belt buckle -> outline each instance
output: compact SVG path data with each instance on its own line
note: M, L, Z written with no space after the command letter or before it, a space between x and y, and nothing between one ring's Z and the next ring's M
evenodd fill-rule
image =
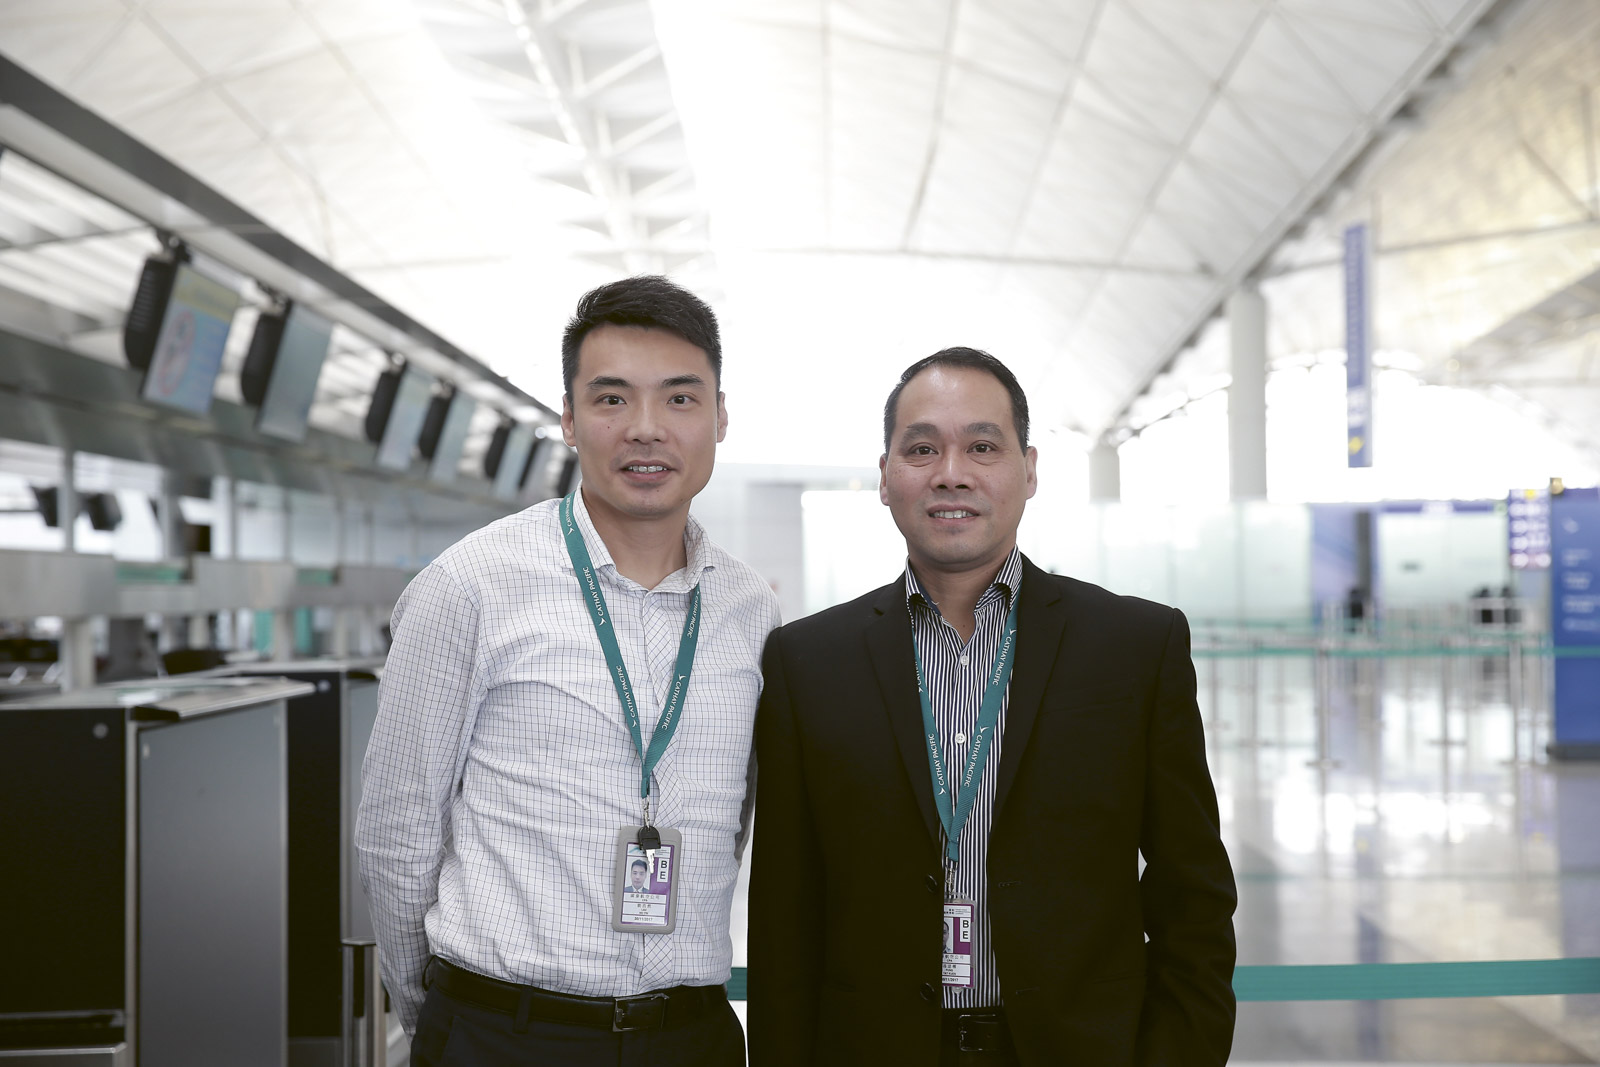
M662 992L626 998L617 998L614 1003L612 1032L628 1032L660 1029L664 1026L668 996Z
M957 1020L958 1050L964 1052L980 1052L996 1050L999 1046L997 1039L1000 1020L992 1014L961 1014Z

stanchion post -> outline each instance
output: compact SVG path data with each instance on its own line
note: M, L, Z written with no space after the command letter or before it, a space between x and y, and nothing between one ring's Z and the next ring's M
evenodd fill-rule
M1331 757L1331 688L1330 675L1331 671L1326 643L1319 640L1314 661L1314 710L1317 732L1316 758L1306 762L1306 766L1324 769L1338 767L1341 763Z
M1251 637L1240 671L1241 688L1247 690L1246 711L1246 722L1239 743L1242 747L1260 747L1262 743L1259 736L1259 657L1260 641Z
M1447 747L1464 744L1464 740L1453 738L1450 731L1450 708L1453 692L1453 677L1454 659L1451 654L1453 646L1452 640L1446 637L1439 646L1441 670L1440 697L1440 736L1429 740L1431 744Z
M341 1031L341 1067L385 1067L387 1056L387 1020L377 945L371 940L346 939L342 942L343 958L342 988L344 1009Z
M1511 730L1511 757L1501 763L1512 766L1525 766L1533 763L1532 759L1523 757L1521 743L1524 676L1523 651L1520 635L1513 635L1507 647L1508 662L1507 671L1507 701L1510 710ZM1532 749L1532 737L1530 736L1530 754Z
M1214 643L1210 650L1209 674L1208 678L1211 719L1210 727L1214 740L1220 740L1220 733L1225 727L1221 720L1219 686L1221 648Z

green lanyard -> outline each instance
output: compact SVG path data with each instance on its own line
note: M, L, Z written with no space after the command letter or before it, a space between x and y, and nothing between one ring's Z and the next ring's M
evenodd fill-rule
M977 799L983 768L998 725L999 714L1010 681L1017 624L1018 592L1013 592L1002 641L996 655L983 696L968 755L951 801L940 799L952 792L946 776L942 747L922 666L922 660L913 624L913 641L918 685L936 804L946 838L946 858L952 865L959 861L959 835Z
M567 549L625 715L634 745L642 761L641 797L649 797L651 774L677 728L697 648L701 597L698 583L693 590L679 645L673 686L652 736L648 751L644 749L636 700L592 562L575 520L574 501L578 490L574 489L563 501L560 510L561 523Z

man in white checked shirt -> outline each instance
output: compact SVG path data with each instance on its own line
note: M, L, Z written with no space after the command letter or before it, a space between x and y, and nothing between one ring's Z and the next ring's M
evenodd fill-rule
M577 451L583 484L567 501L545 501L467 536L417 575L396 607L377 723L366 758L357 844L381 949L385 983L412 1040L412 1064L743 1064L743 1036L723 988L730 974L729 912L752 805L752 733L762 644L779 619L774 595L757 573L716 547L689 514L690 501L708 481L727 422L720 385L721 353L715 316L699 299L662 278L642 276L603 286L584 296L563 340L563 435ZM649 875L634 877L641 855Z

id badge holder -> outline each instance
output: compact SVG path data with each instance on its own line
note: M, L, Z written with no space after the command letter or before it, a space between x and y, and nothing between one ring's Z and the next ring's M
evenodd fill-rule
M638 845L639 827L623 827L618 834L616 852L616 870L614 878L612 928L619 932L665 934L674 931L677 917L676 897L682 849L681 831L657 826L660 842L653 859Z
M974 904L962 901L948 901L943 907L943 927L942 984L947 987L970 987L973 983L973 960Z

